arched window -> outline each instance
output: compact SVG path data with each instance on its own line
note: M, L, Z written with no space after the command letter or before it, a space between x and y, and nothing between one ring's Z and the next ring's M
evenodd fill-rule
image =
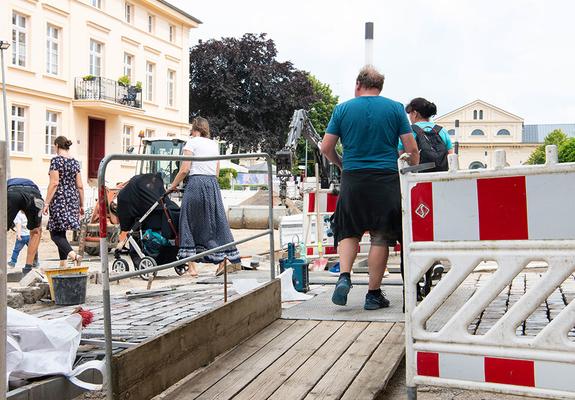
M476 120L477 120L477 110L474 110L473 113L473 119Z
M479 110L479 119L482 120L483 118L483 110Z
M497 135L505 135L507 136L511 135L509 130L505 129L500 129L497 133Z
M471 135L475 136L476 135L480 136L485 134L484 133L481 129L476 129L472 131Z
M448 134L452 136L455 135L455 129L449 129L448 132Z
M477 169L486 168L486 167L482 162L478 161L474 161L469 165L469 169Z

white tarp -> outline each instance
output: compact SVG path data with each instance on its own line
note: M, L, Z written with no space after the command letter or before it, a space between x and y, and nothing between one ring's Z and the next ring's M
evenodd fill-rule
M25 379L53 375L63 375L69 378L71 382L80 387L90 390L100 390L103 386L80 381L76 376L89 369L96 369L103 373L104 363L100 361L91 361L72 369L81 338L82 318L80 314L75 313L66 317L50 320L44 320L7 307L7 381L11 379Z

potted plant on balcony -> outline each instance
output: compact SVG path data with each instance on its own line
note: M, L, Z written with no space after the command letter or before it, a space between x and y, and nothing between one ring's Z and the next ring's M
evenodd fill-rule
M129 76L125 75L122 75L118 80L118 84L119 84L122 86L126 87L130 86L131 82Z
M87 75L86 75L82 78L84 82L85 81L94 81L96 78L96 76L89 74Z
M134 87L137 93L140 93L142 90L142 83L141 81L137 81Z

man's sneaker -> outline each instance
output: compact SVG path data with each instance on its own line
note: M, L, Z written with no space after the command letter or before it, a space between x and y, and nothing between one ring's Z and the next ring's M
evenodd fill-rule
M8 261L7 265L12 268L16 267L15 266L15 263L9 262Z
M378 293L380 294L374 295L367 292L364 307L365 310L376 310L381 308L385 308L389 307L390 303L388 299L385 296L383 292Z
M339 262L335 264L328 269L328 272L333 275L339 275L340 273L340 264Z
M340 276L335 288L334 292L332 296L332 301L334 304L344 306L347 302L347 297L350 290L352 286L350 277L345 276Z

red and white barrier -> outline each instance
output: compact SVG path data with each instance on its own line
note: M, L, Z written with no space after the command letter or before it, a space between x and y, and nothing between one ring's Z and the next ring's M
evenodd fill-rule
M304 201L303 226L304 238L308 258L318 258L318 244L317 232L315 228L316 215L315 204L315 197L316 193L314 191L304 192ZM338 198L338 195L332 193L327 189L320 189L319 196L319 210L321 219L329 218L335 212ZM330 258L338 257L334 244L333 237L326 234L330 229L329 222L322 221L324 226L322 239L324 254L325 257ZM370 246L370 237L367 232L361 239L358 251L360 256L367 256Z
M567 336L575 324L575 300L569 303L533 337L517 336L516 329L567 279L575 272L575 213L571 212L569 204L575 197L575 163L557 164L556 147L548 146L548 161L546 165L535 166L505 167L505 153L497 150L495 169L458 171L456 155L449 155L450 171L437 173L401 173L403 219L406 307L406 356L408 399L415 400L417 384L457 387L553 398L575 398L575 343ZM492 326L485 334L474 334L467 328L529 263L540 260L549 266L540 279L521 293L510 307L496 316ZM449 315L440 315L445 320L440 328L427 329L428 322L484 260L494 260L498 267L491 277ZM416 284L436 260L447 260L452 268L421 302L417 303ZM404 161L399 160L400 171L407 167Z
M516 359L452 353L444 352L440 353L434 352L416 352L417 375L452 380L508 385L571 392L575 392L575 365L570 363L553 362L524 359Z

